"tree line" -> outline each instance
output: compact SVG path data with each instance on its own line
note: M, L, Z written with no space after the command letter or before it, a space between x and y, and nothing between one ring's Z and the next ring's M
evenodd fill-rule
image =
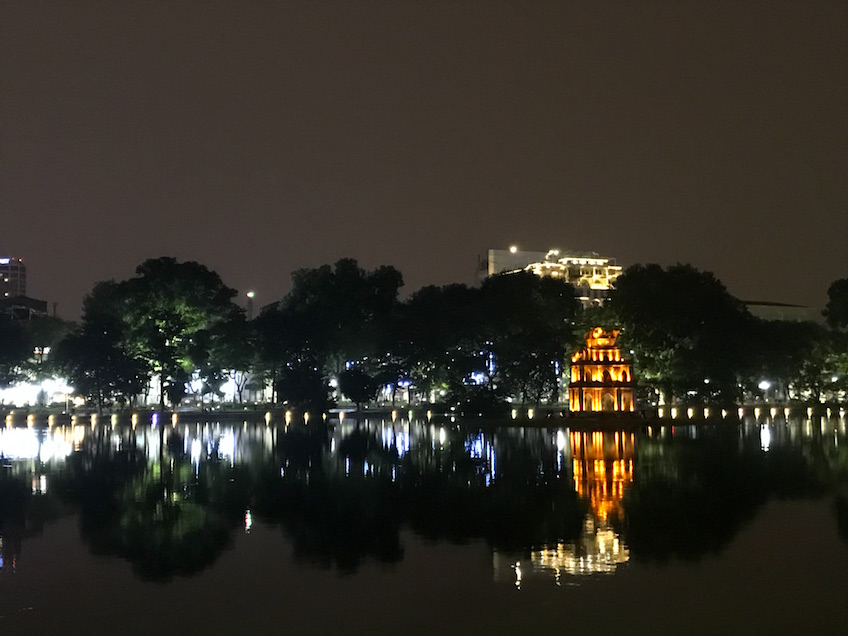
M373 401L382 390L393 402L401 389L414 400L472 411L497 410L507 404L555 403L560 399L573 351L581 347L585 333L595 325L620 329L619 344L632 361L642 404L665 403L731 404L752 396L815 401L844 398L848 371L848 278L831 284L825 324L758 320L710 273L687 266L634 265L623 272L605 305L583 310L568 282L523 272L491 276L478 285L427 286L401 300L402 274L390 265L367 271L352 259L293 272L291 292L250 320L235 302L238 293L202 264L165 257L142 262L130 280L98 282L85 299L80 323L71 325L48 317L24 323L0 321L0 387L39 375L60 374L97 409L130 405L158 379L155 398L161 408L178 405L187 396L209 401L228 399L242 403L246 392L269 386L271 404L306 409L326 409L337 392L359 406ZM47 360L33 359L34 341L52 345ZM235 394L223 397L219 387L229 380Z

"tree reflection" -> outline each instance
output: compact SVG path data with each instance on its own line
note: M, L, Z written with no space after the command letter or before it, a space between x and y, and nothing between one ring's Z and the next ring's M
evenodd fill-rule
M174 445L163 444L157 460L151 462L144 449L134 444L135 437L127 436L127 445L116 451L106 435L101 434L89 439L81 451L71 456L60 482L67 498L79 505L81 534L95 554L119 556L128 560L140 578L165 581L175 575L191 576L214 562L231 540L232 524L226 524L209 501L198 495L203 492L184 457L173 451Z
M697 439L655 440L641 439L634 482L624 498L624 514L616 520L616 527L622 532L634 559L696 558L724 549L769 498L806 498L822 496L827 490L828 477L812 456L804 456L798 447L778 447L765 454L752 439L740 441L737 427L711 428L703 427Z
M848 544L848 496L844 495L841 495L836 499L835 506L837 521L837 525L840 536Z
M429 541L486 542L496 555L515 555L557 572L576 573L592 555L593 563L617 550L607 572L628 558L646 560L693 559L725 548L768 499L828 497L842 483L843 491L833 507L841 538L848 540L848 501L843 488L848 469L848 447L818 422L804 424L804 434L780 432L765 449L760 426L735 424L650 434L570 432L566 429L492 427L488 429L457 425L393 420L267 426L255 425L92 426L73 429L80 447L61 462L18 464L0 474L0 534L4 565L13 564L26 537L60 514L60 501L79 512L81 535L93 553L128 559L139 578L158 581L197 574L212 564L232 543L249 510L253 519L278 527L293 547L294 559L351 574L368 561L392 564L404 559L403 530L408 529ZM42 479L51 483L50 496L41 491Z

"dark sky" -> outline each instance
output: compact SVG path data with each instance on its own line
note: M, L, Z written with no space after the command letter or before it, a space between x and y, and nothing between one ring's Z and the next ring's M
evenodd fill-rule
M848 2L469 2L319 2L37 2L0 0L0 253L25 258L31 296L58 302L60 316L77 317L82 298L97 280L127 278L145 258L167 255L204 262L240 293L255 288L259 306L286 293L291 271L354 256L367 268L389 263L404 272L407 294L426 284L473 283L477 259L487 248L562 249L594 250L623 264L687 262L715 273L737 297L824 306L828 284L848 275Z

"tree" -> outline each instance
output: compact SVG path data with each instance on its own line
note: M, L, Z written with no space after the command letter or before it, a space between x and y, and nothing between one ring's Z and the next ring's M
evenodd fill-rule
M828 325L835 329L848 329L848 277L834 281L830 286L828 290L828 296L829 300L823 313L827 319Z
M664 394L666 399L692 397L709 400L735 401L738 396L738 380L748 363L744 356L746 340L750 331L750 316L739 301L732 297L712 273L699 271L689 265L676 265L665 269L655 264L630 266L617 280L610 302L621 323L621 345L635 352L635 369L642 381Z
M19 322L0 317L0 388L10 386L23 378L25 365L33 352L32 341L25 329Z
M100 412L114 401L122 405L129 403L134 396L142 392L149 378L149 369L145 361L129 354L121 347L120 325L101 321L96 323L88 322L67 336L57 344L52 355L51 366L64 375L77 392L95 404Z
M323 411L329 404L329 384L326 376L318 365L304 360L292 362L281 369L277 377L275 389L281 401L297 409Z
M251 377L251 373L256 357L255 339L252 325L247 322L243 313L238 312L226 320L220 322L212 327L209 332L209 342L205 364L201 368L203 380L219 379L232 380L235 392L234 398L240 405L243 401L243 393Z
M496 275L485 280L481 289L481 318L485 328L484 348L489 351L491 363L487 367L494 376L492 380L509 394L538 404L544 398L557 400L560 375L575 341L573 327L578 308L573 286L559 279L538 276L529 272Z
M347 258L338 260L333 266L325 265L318 268L297 270L292 275L293 288L280 304L281 313L288 315L289 328L296 330L294 334L301 345L335 372L339 372L344 362L380 354L376 349L377 335L397 303L398 292L403 283L402 275L393 267L383 266L369 272L359 267L357 261Z
M380 384L375 378L371 376L359 367L352 367L341 372L338 379L340 391L347 397L356 404L357 410L360 410L363 403L367 403L375 399L380 389Z
M433 398L435 393L448 390L461 391L466 377L474 370L483 368L478 346L480 337L478 308L480 291L461 284L453 284L442 287L427 286L412 295L400 308L394 325L395 347L402 366L407 370L415 388L425 396Z
M359 267L354 259L341 259L332 266L325 265L318 268L297 270L292 275L293 288L276 307L262 313L256 320L259 370L272 380L276 395L281 387L289 394L287 398L280 394L280 398L299 402L304 399L303 390L320 403L326 403L325 391L314 386L320 379L341 371L346 362L375 362L385 357L383 334L397 304L397 296L403 277L395 268L384 266L369 272ZM295 375L301 372L306 375L298 380Z
M184 394L184 383L203 355L196 345L206 332L220 323L230 319L241 311L232 301L237 292L224 285L218 274L195 262L178 262L173 258L164 257L145 261L137 268L135 277L121 284L121 306L127 346L149 363L160 378L160 408L164 409L166 393L175 398Z

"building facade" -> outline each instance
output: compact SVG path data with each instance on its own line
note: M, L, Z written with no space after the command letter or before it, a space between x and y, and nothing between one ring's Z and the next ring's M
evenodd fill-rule
M571 378L569 385L569 407L572 412L631 412L635 410L634 397L634 386L631 363L621 355L620 348L615 345L619 330L607 331L597 326L587 335L585 346L572 357Z
M9 298L22 296L26 296L26 268L21 258L5 257L0 257L0 298Z
M488 276L504 272L529 271L539 276L548 276L561 279L574 286L576 298L586 307L603 304L614 282L622 271L622 267L617 265L614 259L602 256L593 252L561 252L553 249L546 252L526 252L513 247L507 250L488 250L486 269Z

